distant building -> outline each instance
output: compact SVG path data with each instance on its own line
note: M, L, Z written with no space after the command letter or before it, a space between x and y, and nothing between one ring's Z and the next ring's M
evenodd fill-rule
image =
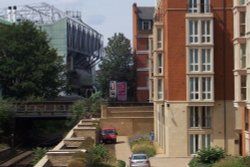
M47 32L51 40L50 45L56 49L59 56L63 56L66 65L69 73L69 79L73 89L73 93L83 96L87 97L93 92L95 88L93 87L94 83L93 75L95 70L95 63L99 60L103 53L103 36L98 32L82 21L80 12L69 12L71 11L64 12L48 4L44 3L33 4L20 6L12 6L0 11L0 19L11 22L18 22L24 20L29 20L33 22Z
M233 4L232 0L217 1L207 0L158 0L154 17L154 24L152 42L152 49L150 59L152 77L150 79L152 82L150 89L150 97L154 104L155 140L166 155L172 157L177 157L190 156L196 154L199 149L212 146L219 146L225 149L228 154L239 155L241 147L240 138L241 131L235 128L237 121L233 104L234 94L233 57Z
M234 16L234 34L233 38L234 46L234 77L235 89L234 105L237 109L236 114L237 118L241 118L237 120L238 123L236 127L238 131L238 135L240 136L241 152L242 155L250 155L250 124L249 126L250 118L250 1L244 0L234 0L233 12Z
M137 7L136 3L134 4L133 5L132 13L133 21L133 48L135 64L136 72L136 100L139 102L148 102L149 98L149 67L148 63L149 47L149 36L152 35L153 19L154 7Z

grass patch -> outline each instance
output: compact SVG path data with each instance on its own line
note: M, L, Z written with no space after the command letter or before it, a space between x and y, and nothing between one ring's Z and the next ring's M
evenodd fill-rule
M134 136L129 139L129 143L131 148L131 151L134 153L142 153L147 154L148 157L153 157L156 153L156 149L152 141L150 140L148 135L138 135Z
M8 146L7 144L0 143L0 149L4 149L9 147Z

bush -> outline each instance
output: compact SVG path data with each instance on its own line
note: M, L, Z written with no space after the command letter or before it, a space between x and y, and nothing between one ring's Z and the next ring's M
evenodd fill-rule
M89 156L87 155L88 154L80 151L78 152L77 152L74 154L73 155L71 159L68 164L68 167L88 167L89 163L90 163L89 160Z
M95 146L90 150L90 153L89 151L91 158L93 166L95 164L97 164L101 162L107 162L109 161L111 157L108 151L104 146L105 145L100 144Z
M148 157L152 157L156 154L156 150L152 142L146 139L140 139L135 141L131 143L130 142L131 147L131 151L134 153L144 153L148 155Z
M250 156L246 156L242 158L242 163L248 167L250 166Z
M46 154L47 150L46 148L36 147L38 148L33 149L33 153L34 157L32 161L32 163L34 166L37 162L38 163L39 160Z
M81 144L79 148L82 149L87 149L85 150L89 151L93 148L95 143L94 144L94 139L90 138L92 137L87 137Z
M126 167L126 163L125 162L121 160L117 160L117 167Z
M199 150L197 153L197 157L193 158L189 163L190 167L209 167L213 165L213 164L226 157L225 151L221 148L217 147L207 147L209 148L204 148Z
M75 159L73 159L69 161L68 166L69 167L87 167L81 160Z
M234 157L228 157L224 159L223 159L214 165L213 167L248 167L242 163L244 162L239 158L235 157Z
M223 159L214 165L213 167L249 167L250 165L250 157L248 156L240 158L238 157L233 157L229 156L227 157L224 159Z

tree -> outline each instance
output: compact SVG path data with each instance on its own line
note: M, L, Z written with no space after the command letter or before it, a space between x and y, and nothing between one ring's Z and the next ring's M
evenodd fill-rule
M53 97L57 95L61 90L65 80L64 73L64 67L63 63L62 58L57 55L56 50L49 46L49 40L47 34L39 29L32 23L28 21L23 22L6 26L2 26L0 30L0 83L3 89L3 97L13 97L17 99L24 99L30 96L41 97Z
M113 80L118 81L123 81L127 82L128 90L128 98L132 98L135 86L134 77L135 76L133 58L131 51L130 40L129 40L121 33L115 33L114 36L108 39L108 44L106 48L105 49L105 55L102 59L102 61L99 67L100 70L97 77L97 82L99 85L101 89L104 96L104 97L108 97L109 89L109 81Z

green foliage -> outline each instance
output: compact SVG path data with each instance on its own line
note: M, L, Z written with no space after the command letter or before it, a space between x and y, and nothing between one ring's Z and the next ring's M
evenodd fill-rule
M74 103L72 107L73 116L70 119L67 124L71 127L72 126L73 126L82 119L85 118L87 118L93 115L100 113L101 109L101 102L102 98L101 96L101 92L96 92L91 95L90 98L87 98L83 100L79 100L75 102Z
M209 148L204 148L199 150L197 153L197 157L195 157L190 161L189 166L192 167L210 167L217 162L226 157L226 153L225 152L222 148L218 147L207 147Z
M222 148L218 147L207 147L209 148L200 149L197 153L197 157L201 163L208 164L212 164L220 160L221 159L225 158L226 154L224 150Z
M242 163L248 167L250 166L250 156L246 156L242 158Z
M122 160L117 160L117 166L120 167L126 167L126 162Z
M69 161L68 166L69 167L86 167L86 165L84 165L84 162L78 159L73 159Z
M156 150L153 144L150 140L144 139L141 139L134 141L131 143L130 142L131 150L134 153L144 153L148 155L148 157L152 157L156 154Z
M108 44L106 48L105 49L105 57L102 58L102 62L99 66L100 70L97 77L97 82L99 85L103 94L103 96L107 98L109 94L109 82L110 80L121 81L127 82L128 90L128 96L129 98L133 98L135 86L134 77L135 79L135 74L133 58L131 51L130 41L121 33L115 33L114 36L108 39Z
M10 121L13 115L14 106L12 101L10 100L0 100L0 130L2 134L0 136L0 141L4 140L2 139L9 135L8 133L10 133L11 129L10 125Z
M104 145L100 144L99 144L95 146L94 146L90 152L91 157L93 166L97 166L94 164L97 164L101 162L108 162L111 158L111 157L108 150L106 149Z
M88 167L90 162L89 161L89 155L86 153L79 151L75 153L72 157L68 164L68 167Z
M33 166L34 165L46 154L47 150L46 148L36 147L38 148L33 149L33 153L34 157L32 161Z
M12 111L14 108L13 104L11 102L4 100L0 100L0 127L4 127L2 126L7 123L9 121Z
M244 165L240 158L236 157L229 157L231 156L228 157L224 159L223 159L214 165L212 166L215 167L248 167Z
M88 101L89 105L90 105L89 110L90 112L99 113L100 113L101 109L101 103L102 99L101 92L95 92L97 93L93 93L90 97Z
M7 148L8 146L5 144L1 144L0 142L0 150L3 149Z
M93 149L95 142L93 141L95 140L90 137L87 137L82 143L80 146L80 148L85 149L88 151L92 150L92 147Z
M62 57L58 56L55 49L50 48L49 41L45 32L40 30L32 23L28 21L26 21L8 26L1 27L0 32L0 80L3 90L3 97L13 97L17 99L25 99L30 96L41 97L54 97L60 92L65 81L65 77L64 74L65 68Z
M85 113L86 113L86 104L84 100L79 100L75 102L74 103L72 106L72 113L73 111L72 117L68 120L67 125L69 127L75 126L77 123L78 122L83 118Z

